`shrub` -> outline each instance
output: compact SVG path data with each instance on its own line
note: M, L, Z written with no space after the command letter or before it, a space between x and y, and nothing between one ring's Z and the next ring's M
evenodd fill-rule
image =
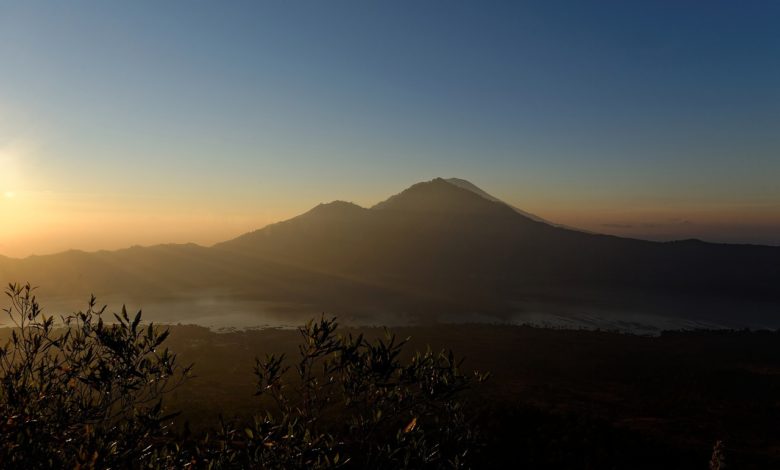
M169 436L168 424L174 415L163 415L162 395L182 382L191 368L177 366L175 353L160 348L169 333L150 324L145 328L140 327L141 311L130 319L124 306L121 315L115 315L116 324L103 321L105 307L98 309L93 296L86 311L62 317L59 323L44 314L29 285L10 285L7 291L11 306L5 311L15 326L8 341L0 350L0 460L6 468L114 467L147 459L162 448Z
M93 296L86 311L61 317L58 322L43 313L30 286L11 285L7 291L11 306L5 311L15 326L6 344L0 348L0 463L3 468L236 468L292 469L299 468L465 468L471 466L479 440L460 392L487 378L486 374L463 375L452 352L427 352L404 356L406 342L387 332L384 338L369 342L363 335L337 335L336 318L311 321L299 330L302 340L297 358L291 362L284 356L271 355L256 361L257 393L272 404L247 425L222 425L210 435L198 438L176 435L170 430L174 414L164 414L163 396L188 377L192 366L179 367L175 354L161 347L168 335L168 330L141 325L141 311L131 318L124 307L113 323L103 322L105 307L99 309Z
M384 339L369 341L362 335L335 335L338 326L335 320L322 318L299 329L302 338L297 359L291 362L284 356L270 355L256 361L257 395L270 396L275 404L246 428L224 429L218 439L219 444L205 453L200 449L201 463L214 467L241 467L282 469L303 468L467 468L479 439L459 397L460 393L472 384L487 379L487 374L463 375L452 352L435 352L416 353L406 361L400 359L407 340L400 341L387 331Z

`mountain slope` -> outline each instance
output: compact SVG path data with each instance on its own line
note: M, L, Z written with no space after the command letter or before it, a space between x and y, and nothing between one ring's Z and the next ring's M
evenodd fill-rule
M602 303L620 302L637 292L651 303L658 297L672 298L678 295L727 297L731 299L778 299L775 284L779 280L780 248L720 245L697 242L656 243L581 232L554 226L526 217L504 203L441 179L415 185L368 210L353 208L348 215L324 213L316 218L303 216L219 245L215 248L362 280L386 288L448 300L451 307L508 312L516 301L532 296L563 297L590 296Z
M447 178L446 182L479 195L488 200L499 203L506 204L499 199L491 195L467 180L456 178ZM533 214L524 211L518 208L511 206L510 207L518 213L537 222L542 222L551 225L557 225Z

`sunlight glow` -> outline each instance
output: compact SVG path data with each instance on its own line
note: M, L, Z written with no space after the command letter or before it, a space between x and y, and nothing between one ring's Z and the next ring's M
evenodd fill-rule
M18 141L0 144L0 188L5 199L12 199L17 195L17 191L23 188L22 167L21 163L29 154L29 145Z

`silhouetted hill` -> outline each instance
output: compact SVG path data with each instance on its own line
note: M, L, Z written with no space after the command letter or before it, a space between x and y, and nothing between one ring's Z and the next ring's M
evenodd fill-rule
M368 209L343 201L322 204L301 215L208 248L192 245L169 245L96 253L71 252L21 260L0 260L0 275L7 280L28 279L60 294L97 292L136 298L183 298L208 292L243 298L305 303L315 310L344 311L387 311L427 318L461 312L478 312L499 316L536 309L602 309L690 316L709 321L737 320L776 312L780 301L780 247L721 245L692 240L660 243L587 233L556 226L511 207L464 180L450 181L438 178L411 187Z
M718 303L744 300L776 302L779 298L775 285L780 278L780 249L772 247L722 245L688 241L660 243L593 234L561 228L530 218L479 190L437 179L413 186L368 210L352 206L347 210L317 211L317 218L305 215L219 245L214 248L363 281L400 294L425 298L450 308L498 313L512 310L517 303L530 298L545 301L551 299L656 310L658 302L680 310L710 309L712 298Z
M466 214L478 217L493 215L508 216L511 212L509 207L479 196L475 193L452 184L440 178L431 181L416 184L398 194L393 196L386 200L375 205L372 210L390 211L412 213L422 213L430 215L436 215L444 213L453 214Z

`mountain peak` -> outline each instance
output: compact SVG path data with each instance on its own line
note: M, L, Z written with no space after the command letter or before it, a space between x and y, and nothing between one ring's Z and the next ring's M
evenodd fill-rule
M346 210L363 209L362 207L354 203L349 201L339 200L335 200L327 203L320 203L314 208L318 208L332 210Z
M409 212L455 213L493 213L506 211L505 205L499 204L473 191L460 186L442 178L435 179L415 184L400 193L395 195L371 208L373 210L389 210Z
M335 200L331 202L319 204L307 212L302 215L304 216L319 215L333 215L350 214L365 211L366 209L354 203L341 200Z

